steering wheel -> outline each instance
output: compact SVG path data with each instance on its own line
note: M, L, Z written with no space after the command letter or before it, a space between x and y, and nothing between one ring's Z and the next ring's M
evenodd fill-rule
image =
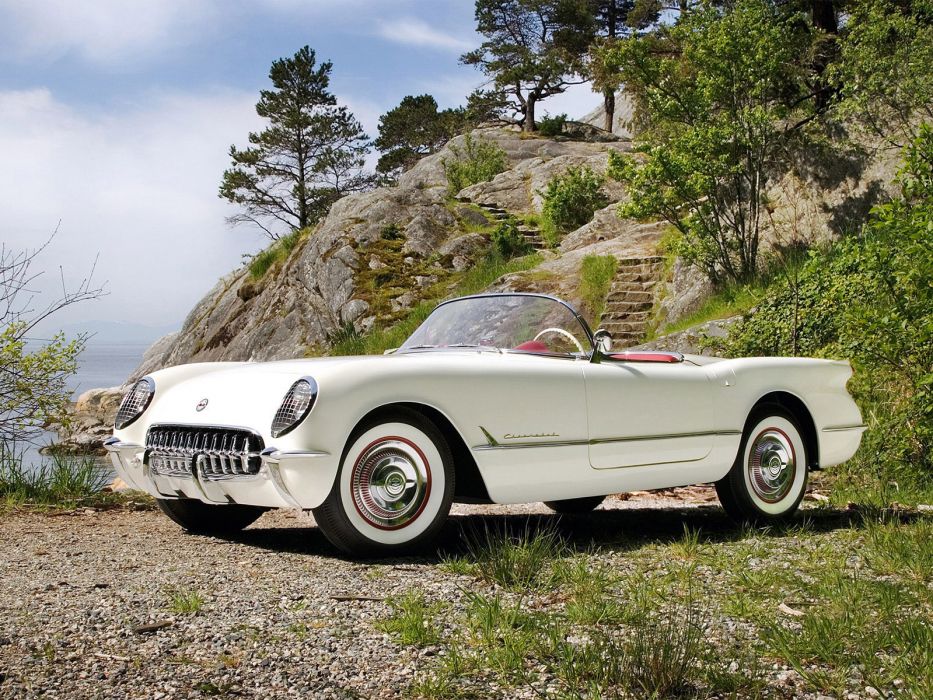
M569 332L563 329L555 327L550 327L539 332L534 338L535 341L538 341L540 337L548 333L556 333L564 336L572 342L578 349L581 354L585 354L585 351L583 347L576 337Z

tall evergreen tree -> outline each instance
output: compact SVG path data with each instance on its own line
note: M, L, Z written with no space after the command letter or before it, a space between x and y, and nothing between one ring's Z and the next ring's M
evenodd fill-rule
M328 91L332 64L328 61L317 64L315 52L306 45L292 57L274 61L269 73L273 88L261 91L255 112L270 123L263 131L249 134L250 147L240 150L235 145L230 147L231 167L224 172L219 196L241 207L241 211L228 219L233 224L248 222L257 225L273 240L286 232L305 228L317 222L335 200L348 193L369 187L371 180L363 172L364 157L368 151L367 137L360 124L346 107L337 106L336 98Z
M490 78L496 91L504 92L510 99L524 131L535 131L535 111L538 102L550 96L564 92L569 85L583 82L583 57L593 37L593 18L587 0L476 0L475 15L478 31L487 38L480 47L461 56L461 63L476 66Z
M589 76L595 88L603 94L605 118L604 128L608 131L613 131L615 112L615 93L620 86L613 79L619 74L615 70L602 70L606 64L600 60L599 49L609 48L617 38L630 35L631 29L628 23L629 16L634 8L636 0L590 0L595 19L598 38L590 59Z

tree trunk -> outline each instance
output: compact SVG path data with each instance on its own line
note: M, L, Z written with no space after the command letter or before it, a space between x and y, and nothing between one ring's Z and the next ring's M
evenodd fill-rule
M523 127L523 131L530 132L536 131L535 112L535 106L538 98L536 94L530 93L527 98L525 106L525 111Z
M614 128L615 96L615 92L610 88L603 90L605 118L605 130L609 132L613 132Z
M838 25L836 15L834 0L812 0L811 11L811 15L814 26L819 29L828 34L833 35L838 33Z

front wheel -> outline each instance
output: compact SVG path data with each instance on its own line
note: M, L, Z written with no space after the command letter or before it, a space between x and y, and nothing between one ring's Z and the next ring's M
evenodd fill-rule
M267 509L262 507L234 504L214 505L191 499L157 499L157 505L164 514L187 531L196 534L226 535L237 532L247 527L260 517Z
M717 493L726 512L736 520L766 523L785 519L796 511L806 491L808 457L798 424L795 418L778 407L768 407L755 411L749 419L737 458L728 474L716 484Z
M455 474L452 455L444 437L434 424L415 411L400 409L370 420L354 431L344 455L333 488L324 503L313 511L316 522L329 541L340 550L352 555L372 554L385 555L403 551L431 540L444 524L453 499Z

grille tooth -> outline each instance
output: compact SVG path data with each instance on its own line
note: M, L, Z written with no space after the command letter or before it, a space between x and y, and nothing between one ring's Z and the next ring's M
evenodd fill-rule
M147 458L154 473L166 476L183 477L192 477L196 469L202 479L217 479L243 477L257 474L261 466L260 453L264 447L263 438L247 430L235 428L164 425L150 427L146 437Z

